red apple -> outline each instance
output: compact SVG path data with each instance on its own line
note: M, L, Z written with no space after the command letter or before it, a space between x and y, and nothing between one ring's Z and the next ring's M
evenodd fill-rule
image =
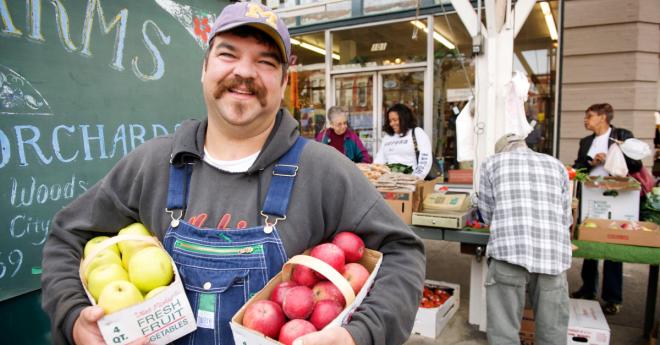
M330 243L323 243L318 245L313 248L310 253L311 256L321 260L328 264L340 273L343 273L345 262L345 258L344 253L337 245ZM317 273L318 276L323 276L321 275Z
M345 255L346 262L355 262L359 261L362 257L364 253L365 246L363 241L360 237L353 233L349 232L341 232L335 236L332 242L334 244L341 248Z
M312 290L309 287L303 286L290 287L285 294L282 306L285 315L290 319L306 319L312 312L314 305L314 298Z
M345 306L345 299L340 291L332 282L328 281L323 281L318 283L313 287L314 299L317 303L323 300L332 300L343 306L341 307Z
M306 286L310 288L314 286L319 280L317 276L315 271L305 266L300 265L296 265L293 269L292 273L291 280L295 282L296 284Z
M295 339L309 333L316 332L317 330L313 325L313 324L305 320L299 319L295 319L288 322L282 327L278 341L286 345L291 345Z
M279 304L269 300L259 300L247 307L243 317L243 325L248 328L252 329L274 339L277 339L281 328L285 324L286 320L285 316Z
M279 304L280 305L282 305L285 293L292 287L298 286L295 282L291 281L286 281L280 283L276 285L271 294L269 299Z
M317 331L322 329L333 320L342 312L343 308L340 304L332 300L322 300L316 304L312 313L309 319L309 321L316 327Z
M345 267L343 274L344 278L348 281L351 286L356 294L358 294L360 290L365 283L368 279L370 275L369 271L365 267L358 263L348 263Z

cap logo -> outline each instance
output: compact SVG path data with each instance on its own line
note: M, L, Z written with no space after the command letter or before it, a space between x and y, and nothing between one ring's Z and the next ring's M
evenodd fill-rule
M245 14L246 17L259 18L266 18L266 23L272 27L277 30L277 26L276 22L278 18L276 14L271 11L266 11L255 3L248 3L247 10Z

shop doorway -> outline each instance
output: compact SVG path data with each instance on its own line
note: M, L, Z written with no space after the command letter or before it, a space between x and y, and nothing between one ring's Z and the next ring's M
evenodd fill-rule
M413 68L411 69L404 69L344 74L337 74L332 77L334 104L348 108L349 114L348 119L350 128L356 132L367 149L373 157L379 148L385 117L385 113L388 108L397 103L402 103L410 107L417 116L418 126L423 127L424 98L425 82L425 68Z

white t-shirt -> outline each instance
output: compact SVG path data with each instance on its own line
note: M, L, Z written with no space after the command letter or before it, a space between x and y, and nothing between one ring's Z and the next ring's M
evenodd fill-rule
M203 160L212 166L224 171L230 172L234 173L245 172L253 165L259 155L260 151L256 152L256 153L246 157L236 160L231 160L227 161L223 160L219 160L212 157L206 148L204 148L204 156Z
M609 146L608 147L611 130L611 126L605 133L597 136L594 139L587 154L589 156L593 158L599 153L607 154ZM600 164L600 165L593 167L589 174L589 175L594 176L609 176L609 174L604 168L604 164Z
M414 144L412 138L413 131L409 129L405 136L400 136L396 134L392 136L386 135L382 138L382 142L373 163L384 164L392 164L397 163L413 167L413 175L421 179L425 178L431 168L432 159L431 148L431 144L430 140L422 128L418 127L414 129L419 153L419 159L415 156Z

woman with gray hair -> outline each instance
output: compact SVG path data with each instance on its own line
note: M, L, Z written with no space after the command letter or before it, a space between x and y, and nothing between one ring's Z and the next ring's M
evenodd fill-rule
M333 147L345 155L351 160L356 163L371 163L372 159L357 134L348 127L347 111L344 107L338 106L333 106L328 111L328 120L330 127L323 130L317 135L316 140Z

